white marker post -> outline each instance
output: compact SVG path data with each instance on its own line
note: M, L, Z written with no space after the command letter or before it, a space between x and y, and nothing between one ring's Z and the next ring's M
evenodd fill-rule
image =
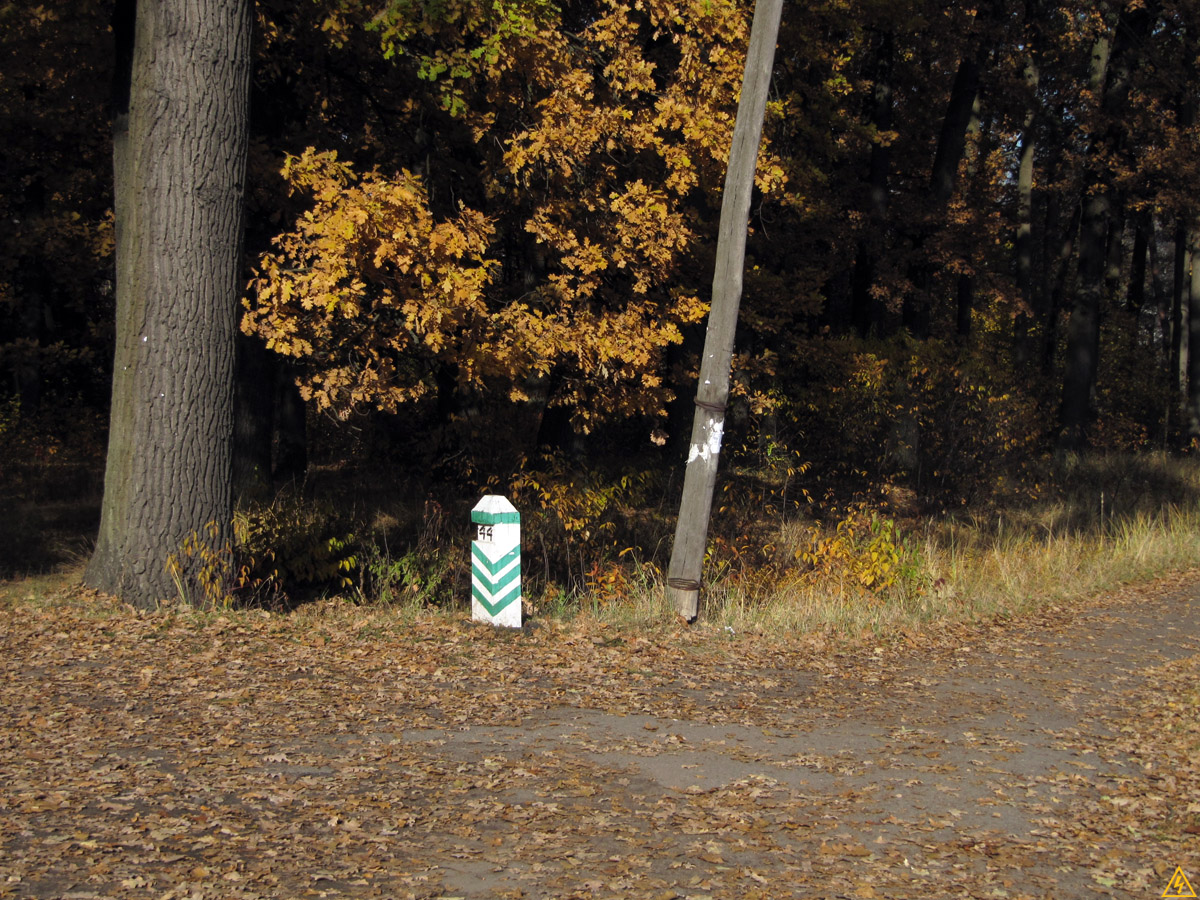
M499 626L520 628L522 624L520 545L520 514L504 496L487 495L472 509L471 520L476 529L476 536L472 543L472 619Z

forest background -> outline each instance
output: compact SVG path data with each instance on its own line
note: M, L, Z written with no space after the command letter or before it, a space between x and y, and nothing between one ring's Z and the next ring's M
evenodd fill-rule
M239 505L230 547L183 543L176 553L227 577L178 586L188 602L292 604L322 590L419 607L465 602L468 509L483 492L505 493L525 512L526 596L532 610L615 609L659 592L687 448L724 174L752 9L743 2L263 2L256 9L234 463ZM1047 558L1078 586L1083 558L1107 557L1122 573L1195 557L1197 479L1186 456L1200 437L1200 354L1187 352L1200 332L1200 208L1195 199L1198 5L1184 2L947 4L842 0L786 8L757 178L723 465L706 575L713 610L787 609L803 623L820 595L822 616L877 623L978 603L979 584L998 581L1018 604L1035 557ZM6 504L0 576L36 570L88 553L98 511L114 343L114 250L112 182L113 3L1 4L0 192L0 487ZM1148 534L1178 537L1150 559Z

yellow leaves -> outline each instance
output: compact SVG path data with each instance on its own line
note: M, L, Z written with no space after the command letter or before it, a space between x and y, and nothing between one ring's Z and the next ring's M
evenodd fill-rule
M665 348L680 342L683 325L701 322L708 308L689 281L699 257L698 236L711 231L711 211L699 197L716 198L723 180L749 26L749 8L732 0L607 0L571 29L564 28L561 10L536 0L486 5L452 0L435 6L390 5L370 22L385 48L430 84L442 103L482 143L486 169L477 193L498 211L504 249L493 250L493 225L480 211L463 208L435 216L421 179L409 173L360 172L332 151L307 150L285 162L283 173L292 191L311 198L311 206L260 260L243 328L264 338L273 349L305 360L304 384L317 406L343 412L361 403L391 410L432 390L435 364L454 363L460 390L485 390L521 399L529 394L527 379L555 373L553 403L575 407L582 430L609 416L660 415L671 395L665 384ZM324 24L337 40L345 39L347 23L375 16L360 0L347 0ZM767 157L758 186L769 194L783 184L783 169ZM500 260L512 268L499 278Z
M882 519L859 508L850 510L836 525L832 533L816 526L810 527L807 545L798 550L798 558L811 567L811 575L823 579L835 579L843 584L849 583L875 595L896 585L904 573L906 558L911 554L900 539L894 519Z
M324 198L329 198L331 192L335 192L353 180L354 176L350 165L337 161L337 151L329 151L319 152L310 146L299 156L287 155L281 174L293 191L312 189Z
M311 367L303 385L306 395L323 408L344 412L368 403L388 410L427 391L411 365L410 354L438 354L450 347L454 334L485 314L482 297L496 263L485 259L493 227L477 212L463 209L456 219L438 222L431 215L422 182L406 170L389 179L374 171L358 177L349 165L338 161L335 154L310 150L285 162L284 173L293 188L311 191L315 205L296 222L294 230L275 239L276 250L263 256L252 286L253 297L242 325L244 331L260 335L277 352L305 358Z
M673 312L681 323L690 324L698 323L704 320L708 313L710 304L693 295L681 295L674 298Z

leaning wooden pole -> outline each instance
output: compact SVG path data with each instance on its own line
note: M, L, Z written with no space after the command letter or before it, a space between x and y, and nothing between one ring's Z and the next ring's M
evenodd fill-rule
M710 311L695 403L696 408L680 508L668 572L667 595L679 613L690 622L698 616L703 562L725 417L735 333L741 296L748 219L764 116L782 10L783 0L757 0L724 187Z

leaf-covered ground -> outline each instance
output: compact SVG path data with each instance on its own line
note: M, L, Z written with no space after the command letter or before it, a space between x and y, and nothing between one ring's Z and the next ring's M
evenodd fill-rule
M0 898L403 898L1160 897L1177 865L1200 883L1200 586L1195 575L1008 624L951 628L886 643L735 635L698 628L639 634L577 624L536 623L517 634L442 619L416 623L341 605L291 617L252 612L215 616L130 612L74 589L63 603L28 603L11 584L0 617Z

